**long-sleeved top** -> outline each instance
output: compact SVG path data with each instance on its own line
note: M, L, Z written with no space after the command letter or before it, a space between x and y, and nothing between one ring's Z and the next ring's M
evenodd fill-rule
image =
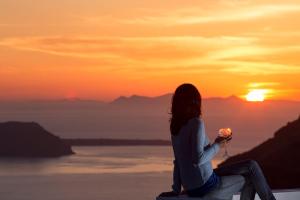
M215 143L211 145L209 140L205 132L204 122L202 118L195 117L188 120L186 124L182 126L177 135L172 135L171 137L174 155L173 183L172 188L175 193L180 193L182 185L185 190L190 190L201 187L209 178L212 174L213 170L211 162L212 158L216 155L220 148L219 144Z

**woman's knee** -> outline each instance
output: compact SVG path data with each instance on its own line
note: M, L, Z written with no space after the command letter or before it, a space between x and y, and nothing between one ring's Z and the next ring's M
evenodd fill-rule
M258 161L256 161L252 159L246 159L248 160L244 160L244 164L245 162L247 166L251 167L255 167L259 166L257 162Z
M250 170L251 172L251 170L254 171L260 170L260 167L257 161L250 159L248 161L248 166Z
M250 166L253 167L259 167L259 163L258 165L257 161L251 159L249 162L250 162Z

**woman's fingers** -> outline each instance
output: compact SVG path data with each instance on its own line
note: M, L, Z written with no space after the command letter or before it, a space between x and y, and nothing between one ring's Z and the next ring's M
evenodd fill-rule
M228 141L228 138L230 141L231 137L229 138L221 137L217 137L215 140L216 143L223 143L227 141Z
M233 138L231 136L227 138L226 139L227 142L231 140Z

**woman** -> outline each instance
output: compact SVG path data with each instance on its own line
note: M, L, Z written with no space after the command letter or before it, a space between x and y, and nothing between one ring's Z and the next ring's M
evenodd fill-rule
M258 164L252 160L247 160L213 170L211 162L213 158L224 144L227 139L223 139L218 136L211 145L205 131L204 122L201 116L201 96L196 87L191 84L182 84L176 90L173 96L172 103L170 123L170 127L172 143L175 158L174 163L172 192L161 194L164 196L177 195L181 193L181 185L187 194L192 197L202 197L205 199L232 199L234 193L241 192L241 200L253 200L256 192L262 200L274 200L275 198L270 189Z

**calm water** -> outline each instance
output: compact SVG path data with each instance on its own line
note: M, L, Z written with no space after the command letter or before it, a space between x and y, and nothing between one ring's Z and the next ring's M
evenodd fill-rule
M169 190L172 183L172 165L173 156L171 147L154 147L140 146L138 147L74 147L75 155L58 158L44 159L14 159L10 158L0 159L0 199L9 200L15 200L19 199L26 200L35 200L39 199L48 200L80 200L98 199L113 200L121 199L124 200L134 199L149 200L153 200L158 193ZM221 156L217 156L213 163L214 166L222 160Z

